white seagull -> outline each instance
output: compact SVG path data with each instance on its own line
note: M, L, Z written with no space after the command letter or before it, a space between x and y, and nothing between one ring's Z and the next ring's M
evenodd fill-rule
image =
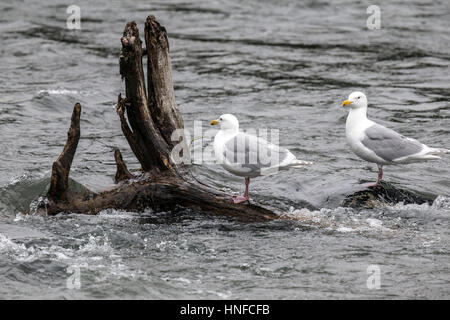
M354 92L349 95L349 99L342 102L343 107L349 106L350 110L346 122L346 139L353 152L361 158L369 162L377 163L378 169L378 179L376 185L380 184L383 174L383 165L405 164L424 161L441 159L440 155L450 152L449 150L440 148L432 148L414 139L408 138L367 118L367 98L362 92Z
M281 169L296 168L302 168L306 165L312 164L312 162L299 160L288 150L273 144L262 138L239 131L239 123L236 117L231 114L223 114L217 119L210 122L211 126L220 124L220 131L215 135L214 144L214 149L216 161L222 165L225 170L235 175L245 177L245 192L243 196L233 196L234 203L241 203L249 201L249 189L250 178L275 173Z

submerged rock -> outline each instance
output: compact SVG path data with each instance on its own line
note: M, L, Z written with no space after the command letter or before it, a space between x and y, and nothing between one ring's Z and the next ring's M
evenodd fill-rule
M387 182L381 182L381 185L369 187L367 189L359 191L347 196L342 203L342 207L363 208L372 208L381 206L385 204L394 204L398 203L409 204L421 204L425 203L432 204L436 197L429 194L422 194L412 191L398 188Z

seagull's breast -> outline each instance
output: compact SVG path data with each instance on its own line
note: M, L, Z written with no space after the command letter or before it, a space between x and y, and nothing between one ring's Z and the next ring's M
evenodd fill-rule
M229 132L224 130L220 130L216 135L214 139L214 143L213 144L215 157L218 164L222 164L225 162L224 155L225 144L231 139L235 137L238 132Z
M383 164L385 161L379 157L371 150L365 147L362 142L365 137L365 132L368 128L374 124L374 122L370 120L364 115L360 114L357 112L350 112L347 119L346 124L346 139L351 149L356 155L364 160L371 162Z
M361 142L364 138L364 131L372 125L372 121L368 120L368 119L357 114L356 115L350 112L347 118L346 125L346 138L348 143L352 149L357 149L361 146Z

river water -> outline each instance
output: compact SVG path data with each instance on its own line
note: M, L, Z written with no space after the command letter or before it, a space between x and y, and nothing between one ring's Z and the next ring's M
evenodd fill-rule
M450 158L441 161L386 168L385 179L399 187L436 197L434 204L398 204L372 209L341 208L344 197L376 179L376 166L364 162L351 153L345 142L346 111L339 105L352 91L361 90L369 97L369 117L432 146L450 148L450 3L446 1L397 1L381 3L381 30L369 30L366 24L369 2L361 1L116 1L76 1L81 9L81 30L66 29L68 1L2 1L0 5L1 56L0 73L0 298L88 299L92 298L195 299L309 299L406 298L435 299L450 298L449 273ZM130 169L136 171L140 168L121 132L115 109L118 93L125 90L117 68L121 34L127 21L136 20L142 32L146 15L153 13L168 30L177 102L187 129L192 130L195 121L202 121L204 131L210 130L208 122L226 112L237 115L243 128L279 129L279 143L301 158L315 163L306 170L293 170L251 180L251 195L254 201L276 207L279 213L296 219L261 223L243 223L179 208L173 211L135 213L107 209L96 216L61 214L55 217L25 216L20 213L48 189L51 165L64 146L73 104L82 103L81 138L70 176L95 191L112 187L115 168L112 149L119 146ZM215 164L194 164L193 169L198 178L232 193L243 192L243 179L232 176Z

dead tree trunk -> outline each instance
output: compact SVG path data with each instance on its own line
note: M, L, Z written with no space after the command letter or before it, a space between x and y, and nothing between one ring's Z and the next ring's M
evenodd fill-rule
M86 190L81 191L69 188L69 173L80 135L80 126L81 106L76 104L73 113L67 141L62 153L53 165L50 188L47 195L47 201L39 207L50 215L65 212L95 214L104 209L111 208L130 210L142 210L148 207L158 210L178 206L197 209L204 212L230 216L249 221L261 221L277 218L276 214L269 210L255 205L235 205L229 195L215 188L204 184L196 180L191 173L188 165L176 164L171 154L173 146L180 141L172 141L171 136L174 130L183 128L183 121L175 102L169 52L169 45L166 30L156 20L151 14L145 24L145 34L146 50L143 49L136 22L127 23L121 39L122 47L120 55L120 73L125 82L125 98L118 96L117 110L121 123L121 128L133 152L140 163L144 172L141 176L136 177L129 172L118 149L114 153L117 166L116 178L117 188L97 194ZM142 57L147 55L147 90L143 70Z

